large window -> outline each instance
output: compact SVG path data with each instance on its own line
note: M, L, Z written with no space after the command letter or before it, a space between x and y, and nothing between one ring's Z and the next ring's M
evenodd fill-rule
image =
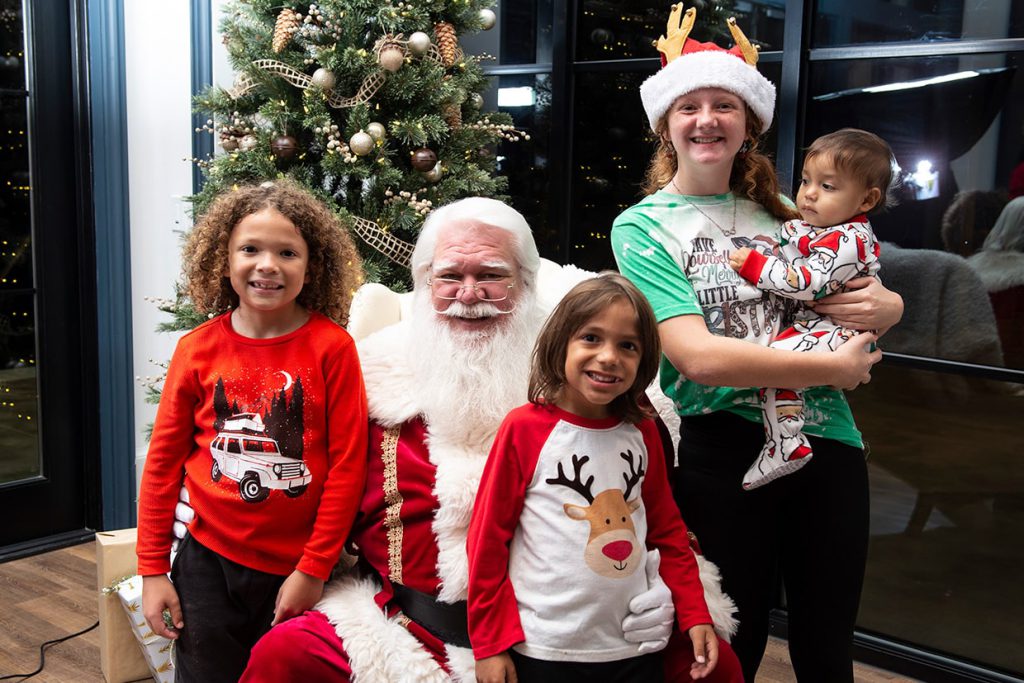
M74 99L82 82L75 57L77 2L0 0L0 307L0 509L9 512L7 522L0 529L0 561L53 544L83 539L99 519L97 439L92 431L97 415L94 382L95 335L90 333L90 318L95 312L95 270L91 253L91 221L84 216L85 188L89 183L83 113Z
M883 350L898 354L875 372L873 382L848 395L870 449L872 536L859 626L866 631L997 670L1024 673L1024 653L1007 637L1024 629L1024 591L1019 584L1019 540L1024 534L1024 443L1017 433L1024 402L1019 370L1024 369L1024 197L1010 204L1011 197L1024 193L1024 40L1024 9L1019 2L875 2L851 4L821 0L809 28L812 48L804 65L806 115L800 142L804 146L822 133L844 126L864 127L887 139L904 174L897 207L871 220L882 242L882 280L905 298L904 321L882 339Z
M694 39L731 45L724 18L735 16L748 37L761 46L760 70L779 87L776 120L766 145L779 162L780 179L787 192L802 164L802 150L819 134L850 125L874 131L889 140L905 177L897 206L872 220L883 243L881 278L906 299L905 320L881 340L887 355L871 383L848 395L869 447L872 503L871 548L859 622L858 655L894 669L932 681L945 658L981 666L970 675L1000 680L998 672L1024 673L1024 656L1017 636L1024 628L1024 593L1019 580L1024 526L1024 445L1019 428L1024 402L1024 199L1009 201L1024 192L1024 5L1014 0L820 0L816 2L709 0L684 4L699 8ZM616 214L636 201L653 146L638 94L639 84L659 67L652 43L664 30L669 3L650 0L554 0L518 3L500 2L497 34L491 32L495 102L531 133L533 140L500 148L513 202L528 214L545 257L595 270L614 266L607 237ZM532 99L511 107L500 91L530 89Z
M42 469L38 439L38 396L35 323L35 292L33 283L31 234L32 226L28 105L23 20L20 2L5 0L0 3L0 299L0 455L0 485L10 484L40 476Z

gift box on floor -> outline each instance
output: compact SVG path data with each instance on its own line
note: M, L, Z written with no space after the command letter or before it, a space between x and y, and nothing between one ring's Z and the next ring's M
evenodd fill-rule
M138 645L141 649L150 673L158 683L174 683L174 673L171 658L172 641L157 635L151 630L142 613L142 576L135 575L122 581L111 587L118 597Z
M107 683L126 683L150 676L150 671L117 595L103 589L137 573L137 560L135 552L136 536L135 528L96 533L96 563L99 606L100 667Z

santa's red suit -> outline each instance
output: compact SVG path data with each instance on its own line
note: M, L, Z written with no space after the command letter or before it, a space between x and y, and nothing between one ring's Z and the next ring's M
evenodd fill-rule
M401 607L395 597L395 585L414 591L413 602L431 597L464 617L468 583L466 536L476 494L497 423L485 433L467 426L456 439L433 433L423 421L416 399L420 394L407 363L410 334L408 323L401 323L367 338L358 346L371 420L367 487L351 537L363 561L377 576L346 575L329 583L316 610L278 625L256 645L241 683L296 681L430 682L476 682L472 649L445 642L405 614L420 610L403 595ZM736 657L724 642L717 680L742 681ZM676 649L685 652L691 645L684 637Z

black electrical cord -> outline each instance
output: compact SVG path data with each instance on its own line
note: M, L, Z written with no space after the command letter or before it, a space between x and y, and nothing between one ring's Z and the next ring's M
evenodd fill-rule
M44 642L40 647L40 662L38 667L34 672L23 674L13 674L0 676L0 681L19 678L23 680L33 677L41 672L45 665L45 650L48 646L60 643L89 632L98 627L100 623L97 621L92 625L78 632L56 639Z

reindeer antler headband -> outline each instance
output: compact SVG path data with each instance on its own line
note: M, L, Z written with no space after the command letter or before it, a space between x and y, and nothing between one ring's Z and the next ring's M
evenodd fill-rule
M715 87L729 91L742 98L762 123L761 133L769 128L773 119L776 92L773 84L756 70L758 52L741 31L732 17L728 21L728 27L736 43L731 49L726 50L712 43L704 43L688 38L696 18L696 10L692 7L684 12L682 3L673 4L668 18L666 35L661 36L655 45L662 54L662 69L643 83L640 90L643 103L652 130L678 97L702 88Z

